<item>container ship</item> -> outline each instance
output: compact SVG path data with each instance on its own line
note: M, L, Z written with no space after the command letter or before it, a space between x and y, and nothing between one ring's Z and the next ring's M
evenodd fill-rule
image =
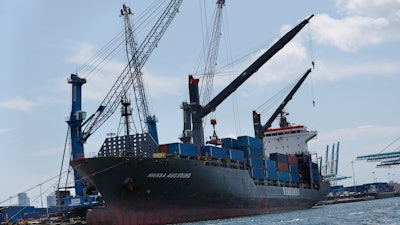
M97 111L85 121L85 113L81 109L81 89L86 80L73 73L68 80L72 87L72 110L68 121L70 132L73 159L70 163L74 170L76 197L75 204L87 205L91 198L84 198L92 190L98 191L105 202L104 206L90 209L86 216L87 224L168 224L282 212L309 208L325 197L329 190L329 183L323 180L316 157L308 151L307 142L318 134L314 131L309 131L303 126L292 126L286 122L285 114L279 109L281 124L279 128L272 129L268 126L261 126L259 114L253 113L255 133L254 137L245 135L234 138L218 138L215 134L207 143L204 137L203 118L212 111L292 39L311 20L311 15L287 33L266 51L214 98L204 106L199 103L199 79L189 76L188 81L190 101L182 103L184 119L183 123L184 127L180 141L159 145L154 116L147 116L148 132L109 137L104 142L96 158L84 158L83 144L92 133L104 122L103 116L108 114L109 102L121 101L121 95L114 94L124 92L115 90L127 83L131 85L132 81L121 74L118 80ZM129 115L129 102L122 102L123 117ZM120 15L127 14L131 11L125 5ZM171 4L179 5L181 1L171 1ZM171 8L171 13L176 13L177 8ZM144 43L157 43L149 41Z
M312 161L312 155L307 150L307 141L317 134L313 131L309 131L303 126L294 126L267 130L262 144L259 139L247 136L242 136L235 139L230 138L220 139L223 143L222 147L212 146L202 146L199 151L196 145L180 143L173 143L160 145L160 153L153 153L153 157L139 157L123 156L124 152L112 150L98 153L106 156L76 160L71 162L74 169L100 192L106 203L105 208L92 209L86 216L88 224L167 224L281 212L311 208L329 192L329 183L322 181L317 163ZM284 153L267 153L283 146L285 147ZM119 141L111 138L104 143L114 143ZM111 144L106 146L115 149Z

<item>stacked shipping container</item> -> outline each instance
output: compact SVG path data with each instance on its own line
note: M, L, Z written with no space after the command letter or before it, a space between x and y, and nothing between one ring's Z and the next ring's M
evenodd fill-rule
M238 150L238 141L237 139L229 138L224 138L220 140L223 142L223 148L224 146L227 150L227 155L228 155L230 160L235 161L244 162L244 152L240 150Z
M227 157L227 150L225 147L207 146L202 146L201 149L201 155L203 156L207 156L213 158L222 159L226 159Z
M266 160L265 161L265 174L267 179L274 180L278 180L277 171L277 165L276 161L275 161L268 159Z
M168 154L171 155L177 155L187 157L192 157L194 158L198 156L198 151L196 146L190 144L178 143L170 143L172 144L167 144ZM160 148L161 151L161 148L165 149L164 148L166 147L161 147Z
M237 139L238 148L244 152L244 155L247 160L248 164L250 165L251 175L254 178L260 179L264 179L265 178L264 171L264 165L262 157L263 157L262 147L262 143L259 139L247 136L242 136Z
M296 156L298 160L298 164L299 174L301 175L303 183L311 185L312 184L319 184L320 181L318 169L318 164L311 161L311 155L302 153L300 154L296 154Z
M300 182L300 178L299 174L298 163L297 157L293 155L288 155L288 156L289 174L291 182L298 183Z
M250 169L251 177L258 179L262 179L266 178L270 180L278 180L284 182L300 183L301 182L308 184L319 184L320 180L317 163L313 163L310 155L304 153L293 155L289 155L278 153L273 153L269 155L269 159L263 159L264 156L262 148L262 144L259 139L247 136L242 136L237 139L227 138L222 139L223 147L211 146L203 146L199 149L195 146L191 144L175 143L161 145L159 146L160 152L170 155L176 155L194 158L200 156L224 160L228 159L235 162L246 162Z
M274 154L270 154L270 159L275 161L277 162L277 166L278 178L280 181L289 181L289 172L288 159L287 155L279 153L272 153Z

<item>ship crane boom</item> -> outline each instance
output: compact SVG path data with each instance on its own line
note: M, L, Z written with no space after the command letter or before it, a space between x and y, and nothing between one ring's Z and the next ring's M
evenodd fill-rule
M140 71L150 55L157 45L162 36L177 13L180 6L183 0L171 0L156 23L152 28L142 43L135 52L135 57L128 59L129 63L118 77L116 81L98 108L99 109L84 122L86 114L81 110L82 106L81 91L82 85L86 83L86 79L78 77L76 74L72 74L68 80L72 87L72 107L70 117L67 122L70 129L70 134L72 154L73 161L84 157L84 150L83 143L114 113L122 98L125 97L126 93L132 84L135 78L130 73L131 67L129 66L134 64L135 71ZM76 195L83 196L84 194L85 181L75 172L74 173L75 187ZM135 74L141 76L140 72ZM155 127L155 118L154 121L154 129ZM120 13L124 13L123 9ZM131 11L127 9L127 12Z
M275 111L269 119L265 124L265 125L261 126L260 119L260 115L255 111L253 111L253 120L255 132L255 136L261 140L264 134L264 131L271 127L271 126L273 122L282 111L283 109L292 98L297 91L310 73L311 73L311 68L306 71L306 72L300 79L292 89L290 92Z
M130 75L130 65L135 64L135 72L140 71L143 66L163 35L177 13L180 6L183 0L171 0L162 14L137 50L135 55L136 57L129 59L129 63L124 69L104 99L95 113L84 123L85 125L81 135L81 141L84 142L113 114L118 106L121 99L125 94L136 79ZM139 78L141 75L137 72L136 74Z
M198 79L194 79L191 75L189 78L189 85L190 97L192 113L193 135L193 144L199 146L204 145L204 131L202 125L202 118L209 114L211 112L215 110L217 106L221 103L259 69L263 65L268 61L289 42L294 38L297 34L309 21L313 16L312 14L310 17L304 20L295 27L288 32L273 45L265 52L235 79L224 89L206 105L204 107L199 104L198 85Z
M208 50L206 54L204 70L203 74L204 76L202 87L200 92L202 96L201 101L203 103L209 102L212 95L213 83L215 73L215 69L217 64L218 52L220 43L222 22L223 8L225 4L225 0L217 0L217 7L213 23L212 31L209 38L208 43ZM190 143L192 138L191 125L191 110L188 102L183 102L181 106L183 110L184 124L182 135L179 139L184 143ZM217 138L215 131L215 124L213 124L214 132L213 137Z
M225 0L217 0L217 10L214 21L213 28L210 39L209 45L204 72L204 80L205 86L202 101L206 102L210 101L213 84L213 80L215 73L215 69L217 64L217 60L220 41L221 33L222 12L224 4L225 4Z

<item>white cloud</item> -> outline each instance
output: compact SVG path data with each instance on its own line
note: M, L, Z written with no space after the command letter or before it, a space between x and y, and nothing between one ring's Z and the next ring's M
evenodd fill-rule
M0 128L0 134L8 133L9 132L13 130L14 129L4 128Z
M400 32L397 31L400 26L400 1L396 0L336 0L336 5L339 11L344 13L345 17L341 19L336 19L326 14L322 14L316 15L316 18L312 20L310 25L315 39L319 44L331 45L335 46L344 51L357 51L359 48L370 45L377 45L387 41L396 40L400 40Z
M395 135L400 133L400 126L385 126L365 125L360 126L344 128L335 130L318 135L318 139L316 141L319 143L328 143L332 140L354 141L359 140L364 140L372 138L380 138Z
M248 95L252 95L257 92L265 90L265 85L272 83L292 81L298 78L303 74L311 67L311 58L307 53L307 49L303 43L304 39L301 38L302 34L300 32L292 41L288 43L259 69L243 86L252 86L251 90L247 90L245 94ZM227 73L231 75L231 78L227 79L227 76L216 76L214 79L214 86L225 87L230 81L234 79L271 47L278 39L272 41L269 46L259 50L251 56L244 62L237 63L236 67ZM281 34L279 38L285 34L292 27L284 26L281 30Z
M81 43L69 41L70 47L73 50L74 54L65 60L69 62L81 65L82 68L85 68L83 72L78 71L78 75L81 77L87 77L87 83L83 91L85 101L102 101L115 83L127 64L128 63L109 59L108 61L104 61L98 69L93 69L97 64L85 65L85 63L97 63L102 62L102 59L98 58L94 51L94 47L87 43ZM155 75L143 68L143 80L146 91L148 93L153 97L158 97L165 94L172 95L178 95L182 86L182 81L170 76L163 76Z
M336 7L341 11L349 15L359 15L371 17L398 17L400 9L400 2L397 0L336 0Z
M119 75L123 70L128 63L118 61L112 58L117 58L118 52L121 57L121 45L111 46L106 46L99 50L95 50L95 46L89 43L66 40L66 44L68 49L74 53L65 59L65 61L81 66L77 69L78 76L90 78L88 77L94 76L101 72L104 73L109 73L115 76ZM125 55L122 56L125 57Z
M18 96L11 98L11 99L0 102L0 108L16 110L25 112L29 112L33 110L38 106L54 104L64 101L58 99L54 97L37 97L33 99L29 99L19 96Z
M397 75L400 71L400 64L395 61L380 61L364 63L363 62L349 63L338 61L327 61L322 59L316 61L316 67L314 71L319 75L313 77L318 81L336 81L345 79L350 77L365 76L384 76Z
M31 111L38 103L34 100L29 100L19 96L18 96L11 99L4 101L0 102L0 108L18 110L23 111L28 112L26 111Z
M180 79L176 77L168 76L163 76L152 74L152 73L145 70L143 80L144 84L145 82L145 87L150 95L151 97L155 97L156 98L165 95L178 95L183 92L181 88L184 86L184 80Z
M309 28L309 33L316 44L329 46L333 46L342 51L353 53L364 47L377 46L393 40L400 39L400 32L397 31L400 26L400 1L396 0L370 0L366 1L362 0L337 0L337 7L346 13L345 17L340 19L336 19L326 14L321 14L317 15L310 21ZM312 52L308 48L306 42L308 38L304 33L306 31L301 31L296 38L291 41L264 66L257 73L262 75L256 75L255 82L259 87L263 87L268 83L293 80L309 67ZM386 76L400 73L400 66L396 60L372 60L365 62L354 59L351 63L347 63L346 59L336 58L333 56L318 57L315 61L316 66L313 71L319 75L314 78L320 81L336 81L351 77L370 75L371 76ZM284 25L281 29L281 33L286 32L290 27ZM254 88L251 92L257 92ZM261 53L259 51L257 58Z
M385 32L391 32L387 30L389 23L386 18L373 18L357 16L348 17L343 19L335 19L326 14L321 14L316 16L315 21L310 24L312 31L313 37L318 44L329 45L335 46L343 51L356 51L363 46L380 44L386 40Z
M69 62L79 64L83 64L88 61L88 59L92 58L95 52L94 51L94 46L90 44L86 43L81 43L68 40L66 40L67 44L68 47L69 45L69 49L75 52L74 55L71 56L66 58L66 61Z
M58 147L52 147L54 148L50 148L41 150L33 151L35 152L31 154L33 155L38 156L51 156L58 155L62 152L62 148Z
M269 61L262 67L261 67L257 73L260 75L256 76L256 81L259 86L265 86L266 83L279 82L293 80L298 77L309 68L306 67L312 64L307 65L307 52L305 47L301 44L299 39L295 39L289 43ZM262 53L266 50L263 48Z

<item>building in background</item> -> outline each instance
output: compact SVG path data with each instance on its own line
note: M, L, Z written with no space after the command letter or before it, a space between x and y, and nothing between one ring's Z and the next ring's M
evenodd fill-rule
M28 196L27 197L27 193L19 193L18 196L18 205L21 206L30 206L30 200Z
M57 205L56 202L56 197L54 193L49 195L48 194L46 201L47 199L47 207L55 207Z

